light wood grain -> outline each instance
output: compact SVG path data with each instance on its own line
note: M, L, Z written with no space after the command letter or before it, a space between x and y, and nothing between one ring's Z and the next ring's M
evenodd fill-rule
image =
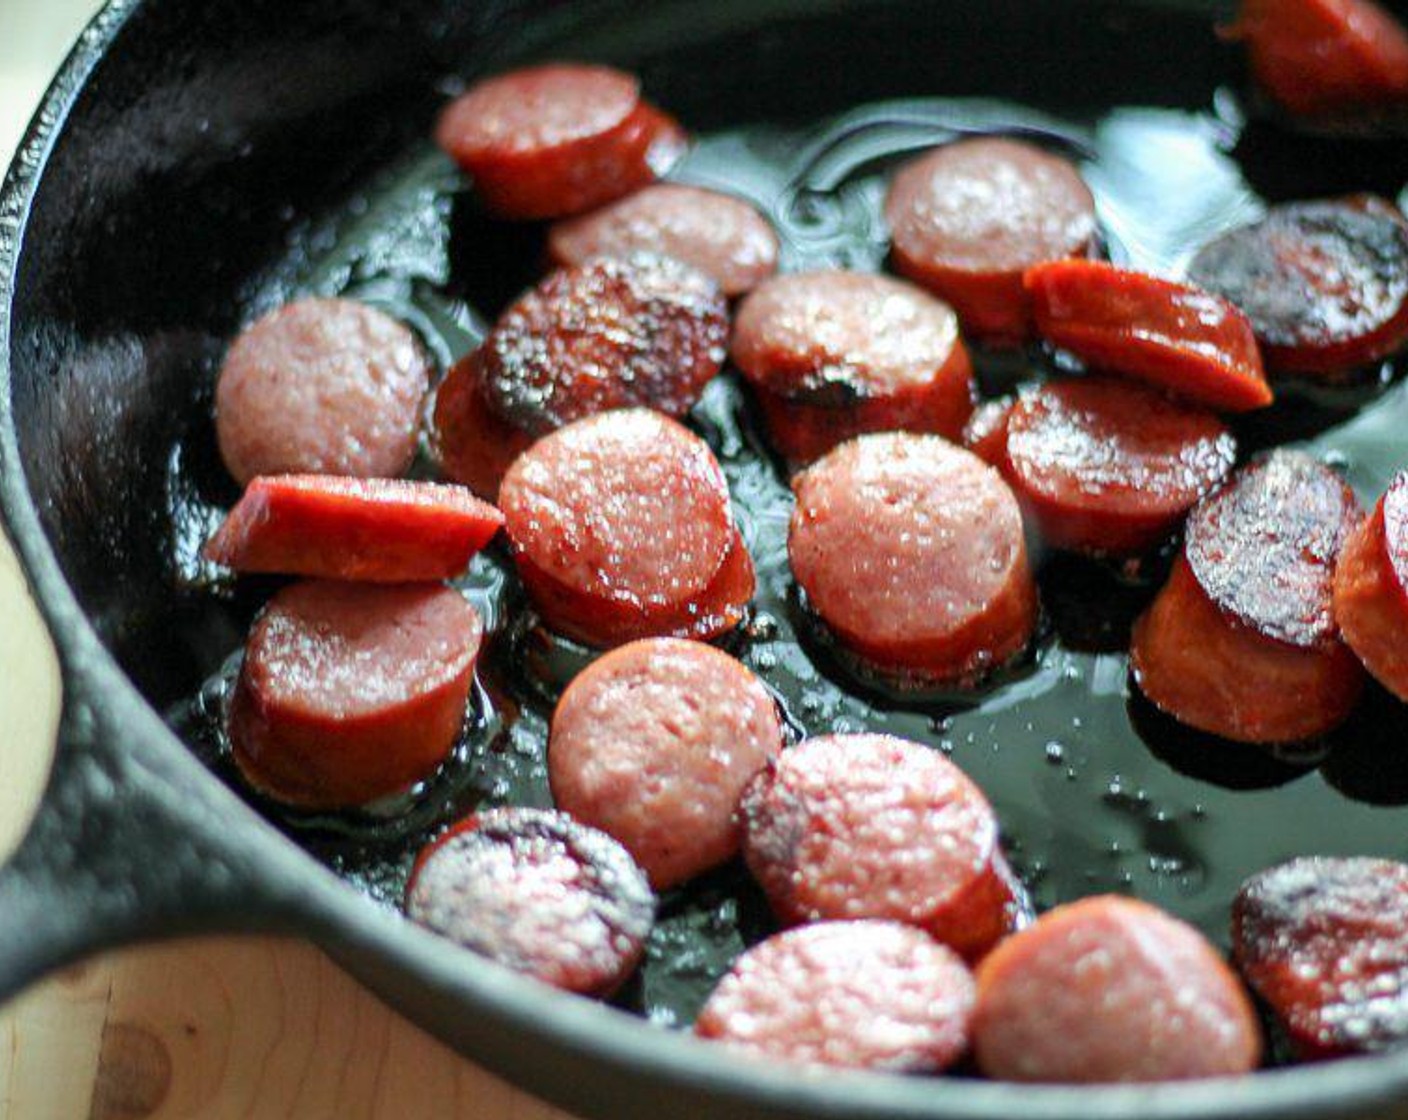
M482 1072L393 1013L307 944L281 939L230 938L180 942L107 954L40 984L0 1013L0 1120L99 1120L264 1118L554 1120L566 1118ZM56 662L7 542L0 535L0 857L12 850L32 814L49 767L59 705ZM0 164L5 163L49 75L96 3L92 0L0 0Z

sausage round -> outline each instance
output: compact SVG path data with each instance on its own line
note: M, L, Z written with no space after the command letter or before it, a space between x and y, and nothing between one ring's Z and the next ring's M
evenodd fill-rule
M713 637L736 626L754 589L753 565L734 522L726 479L708 446L684 427L658 413L637 409L606 413L571 424L537 442L512 464L499 491L508 535L523 583L545 621L559 632L591 645L608 646L648 636Z
M459 487L400 480L370 480L314 475L256 477L203 550L205 558L243 572L279 573L376 582L438 581L462 574L473 556L492 540L504 523L501 512Z
M888 433L860 437L838 447L794 479L796 503L789 530L788 549L793 574L815 613L847 650L881 672L915 684L968 684L1020 653L1029 642L1036 623L1036 591L1028 565L1020 511L1013 494L997 472L970 453L935 436Z
M687 141L678 124L641 99L636 78L604 66L552 63L508 72L479 82L445 108L436 129L436 141L473 178L475 189L487 208L505 219L546 219L580 213L620 197L652 181L682 155Z
M1188 522L1184 547L1167 584L1134 627L1130 658L1138 685L1151 702L1181 722L1231 740L1266 743L1294 743L1323 734L1346 718L1361 694L1363 673L1356 660L1340 641L1332 610L1332 577L1342 545L1361 515L1353 495L1338 475L1301 451L1278 450L1248 465L1192 512Z
M658 891L673 886L731 859L739 850L738 803L744 786L783 745L783 730L774 699L758 678L728 654L698 642L661 638L630 643L599 658L573 680L560 699L553 716L548 749L548 770L555 804L576 818L609 834L625 846Z
M826 735L787 749L748 785L741 802L744 858L781 922L788 923L881 917L918 926L968 959L977 959L1010 930L1014 915L1008 871L999 851L997 818L984 795L960 769L935 750L886 735Z
M962 445L991 466L1001 471L1006 471L1008 426L1016 399L1011 395L992 400L984 401L976 407L965 426L962 435Z
M1399 472L1371 515L1348 537L1335 570L1333 593L1334 616L1343 638L1374 677L1400 699L1408 702L1408 472Z
M1013 405L1006 429L1007 478L1048 545L1093 554L1127 555L1146 551L1170 534L1190 508L1232 471L1236 449L1235 438L1213 414L1184 405L1141 385L1103 377L1049 382Z
M246 780L259 791L282 802L312 810L358 806L399 791L430 774L452 750L461 730L482 634L481 622L472 607L455 590L436 584L382 585L311 580L291 585L276 594L252 627L230 709L229 735L235 761Z
M809 462L855 434L896 429L936 433L957 441L973 407L973 370L952 308L911 285L888 277L840 271L821 271L780 276L764 283L743 302L738 313L730 354L755 391L773 446L790 461Z
M435 457L443 475L468 487L485 500L496 501L503 476L514 459L532 444L534 438L503 420L489 408L485 395L480 350L467 355L452 368L436 391L431 435Z
M1044 261L1089 255L1097 232L1094 197L1071 162L1022 141L983 137L945 145L904 166L895 177L885 202L885 217L893 235L892 257L896 270L955 306L968 334L1016 343L1031 334L1031 304L1023 285L1024 270Z
M644 875L619 843L559 812L525 808L503 808L475 814L454 826L420 852L408 883L405 905L411 919L475 952L555 987L585 995L607 996L625 981L639 962L654 921L655 901Z
M290 303L260 318L241 333L225 357L216 386L215 417L219 449L228 470L242 485L258 475L301 473L380 477L400 476L407 469L414 454L421 401L428 388L430 366L410 330L386 314L353 301L338 299L305 299Z
M580 267L557 270L505 310L479 351L485 398L493 412L519 430L538 436L572 421L612 409L644 405L676 417L688 412L724 360L729 328L726 302L716 283L703 273L672 258L638 252L626 258L597 258Z
M680 184L662 183L647 187L591 213L555 224L548 233L548 249L556 265L577 267L598 256L626 256L641 250L672 257L692 266L711 277L729 298L749 291L776 271L779 248L778 236L766 219L745 201L717 192Z
M1268 1006L1299 1058L1316 1059L1388 1049L1408 1040L1408 866L1384 859L1315 857L1293 860L1254 875L1240 889L1233 904L1232 929L1234 961L1253 989Z
M1069 351L1093 367L1153 383L1189 401L1225 411L1246 411L1268 406L1274 397L1266 381L1253 329L1246 316L1229 302L1199 289L1100 262L1071 260L1039 265L1027 271L1024 283L1031 294L1038 331L1050 342Z
M1099 896L1060 906L1040 917L1032 927L1004 941L982 963L977 972L978 993L973 1024L974 1053L980 1070L992 1078L1022 1082L1151 1082L1243 1074L1257 1068L1263 1047L1251 1000L1220 956L1196 930L1145 903L1117 896Z
M813 1065L858 1068L907 1073L938 1073L953 1064L966 1051L974 991L973 979L961 959L916 928L885 921L825 922L779 933L744 953L710 996L695 1024L695 1034L759 1057Z
M1259 221L1224 234L1202 247L1191 262L1189 276L1194 283L1236 304L1250 319L1269 369L1288 373L1331 375L1376 361L1397 352L1408 340L1408 232L1401 215L1354 200L1283 204Z

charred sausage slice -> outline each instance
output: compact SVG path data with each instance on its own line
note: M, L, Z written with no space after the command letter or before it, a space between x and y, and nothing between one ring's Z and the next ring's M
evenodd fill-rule
M1031 304L1023 285L1024 270L1046 261L1089 255L1097 232L1094 198L1071 162L1020 140L985 138L951 143L911 162L896 175L886 200L885 215L893 236L892 257L896 270L955 306L969 335L1017 343L1032 333Z
M474 609L455 590L436 584L381 585L312 580L291 585L276 594L252 627L230 709L229 732L234 758L246 780L259 791L282 802L312 809L351 808L401 790L430 774L453 748L461 729L483 629Z
M224 360L216 388L215 419L220 452L231 475L243 485L258 475L309 473L391 478L404 473L414 454L421 401L428 388L430 368L411 330L384 313L350 300L305 299L281 307L248 326L234 342Z
M472 557L489 543L504 524L501 512L459 487L401 480L370 480L311 475L256 477L203 550L206 558L242 572L268 572L376 582L440 581L462 573Z
M1195 929L1144 903L1114 896L1099 896L1056 908L997 947L977 969L978 994L973 1029L978 1068L994 1079L1031 1082L1151 1082L1243 1074L1257 1068L1263 1046L1250 999L1220 956Z
M613 836L629 850L658 891L676 885L732 858L739 850L738 804L744 786L783 745L783 731L775 700L758 678L729 655L699 642L662 638L630 643L599 658L572 681L554 711L548 750L549 773L555 804L576 818Z
M413 920L473 951L558 988L585 995L608 995L627 979L639 961L654 921L655 902L644 875L623 847L604 834L575 822L564 813L526 808L504 808L475 814L453 827L420 852L407 887L406 911Z
M760 1057L804 1064L934 1074L952 1065L965 1051L974 994L973 978L958 956L917 929L890 921L825 922L780 933L744 953L714 991L696 1021L695 1034Z
M1408 701L1408 472L1399 472L1373 512L1347 539L1335 571L1333 597L1334 616L1343 638L1376 679L1402 700Z

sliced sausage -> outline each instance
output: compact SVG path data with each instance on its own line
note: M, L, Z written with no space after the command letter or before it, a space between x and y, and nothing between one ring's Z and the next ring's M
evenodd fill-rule
M1339 476L1302 451L1279 450L1251 463L1193 511L1188 522L1184 547L1167 584L1134 627L1130 658L1137 683L1149 701L1182 723L1232 740L1265 743L1292 743L1321 735L1345 719L1359 698L1364 676L1353 654L1340 642L1332 611L1332 577L1338 554L1360 515L1356 499Z
M1017 139L980 138L945 145L904 166L895 177L885 203L885 216L893 236L892 257L895 269L956 307L967 333L996 341L1019 342L1032 332L1030 301L1022 283L1025 270L1041 262L1090 255L1097 230L1094 198L1074 166L1067 160Z
M437 126L436 141L472 178L477 192L487 208L505 219L546 219L580 213L620 197L652 181L682 155L686 141L678 124L640 98L639 82L632 76L606 67L577 64L551 63L509 72L480 81L446 108Z
M778 237L769 222L752 206L738 198L705 189L673 183L657 183L591 213L555 224L548 234L548 250L557 265L577 267L598 256L626 256L641 250L672 257L694 267L713 278L726 296L738 296L752 289L776 271L779 248Z
M528 808L503 808L475 814L453 827L421 851L408 882L405 905L408 916L440 935L512 969L567 991L588 995L608 996L628 978L643 955L644 943L654 923L655 901L644 875L621 846L606 835L576 822L564 813Z
M252 627L230 709L229 733L234 759L247 781L259 791L282 802L315 810L361 805L403 789L430 774L452 750L463 725L471 681L482 638L482 624L472 607L455 590L436 584L381 585L312 580L288 586L276 594Z
M777 934L743 954L711 995L695 1023L695 1034L759 1057L811 1065L872 1069L906 1073L937 1073L951 1066L966 1050L974 993L973 979L963 962L948 949L913 927L885 921L826 922Z
M440 581L463 573L471 558L492 540L504 523L497 508L475 498L461 487L400 480L370 480L312 475L287 475L255 478L204 549L205 558L243 572L269 572L377 582Z
M225 357L216 386L215 417L219 447L227 469L241 485L259 475L309 473L392 478L405 472L414 454L421 401L428 388L430 367L411 330L386 314L353 301L337 299L305 299L290 303L260 318L240 334Z
M1036 622L1036 594L1026 555L1020 511L1013 494L997 472L970 453L933 436L890 433L864 436L841 445L793 480L796 501L787 544L792 571L812 610L847 650L884 673L918 684L969 684L1019 654L1029 642Z
M751 782L741 802L746 862L780 920L787 924L861 918L891 919L918 926L968 959L977 959L1010 930L1015 916L1008 870L999 850L997 818L984 795L962 771L935 750L887 735L825 735L786 750Z
M997 947L978 968L973 1038L977 1065L987 1076L1010 1081L1083 1083L1167 1081L1251 1073L1258 1065L1263 1044L1251 1001L1228 966L1198 931L1141 901L1101 895L1058 907Z
M1259 86L1290 113L1306 117L1350 115L1408 104L1408 31L1384 9L1370 0L1243 0L1238 22L1225 33L1229 38L1245 40L1252 73Z
M753 565L734 522L726 479L708 446L684 427L657 413L638 409L613 412L578 421L538 441L512 464L499 492L507 531L523 583L544 619L559 632L592 645L609 646L649 636L714 637L736 626L754 589Z
M1318 1059L1382 1050L1408 1043L1408 865L1383 859L1314 857L1296 859L1252 876L1239 890L1233 906L1232 927L1234 962L1270 1010L1299 1058Z
M1064 261L1036 266L1027 272L1025 282L1032 295L1037 327L1042 336L1095 368L1151 382L1195 403L1234 413L1268 406L1274 397L1266 381L1253 330L1245 315L1231 304L1200 289L1095 261Z
M785 458L808 463L848 438L867 432L897 430L932 432L957 441L973 407L973 370L952 309L909 284L888 277L840 271L824 271L780 276L761 285L739 308L730 355L755 390L772 443Z
M1335 571L1333 594L1334 616L1344 640L1376 679L1399 698L1408 702L1408 472L1399 472L1369 518L1365 519L1346 541Z
M467 486L482 498L495 502L504 473L515 458L532 444L534 438L496 415L488 405L483 381L481 351L477 350L467 355L450 370L436 392L431 437L435 456L442 475Z
M508 308L486 338L480 352L485 398L493 412L517 429L538 436L570 422L610 409L643 406L680 417L694 405L707 382L718 372L725 355L729 327L726 301L715 283L703 273L671 258L638 252L627 258L598 258L580 267L558 270Z
M1351 199L1283 205L1272 209L1264 219L1221 235L1201 248L1190 265L1190 280L1236 304L1250 319L1268 366L1273 371L1318 375L1339 373L1392 355L1408 342L1408 229L1401 216Z
M553 716L548 749L549 776L555 804L579 820L602 830L624 844L658 891L676 885L732 858L739 851L738 803L744 786L783 746L783 731L775 700L758 678L728 654L697 642L662 638L633 642L599 658L573 680L560 699Z
M1010 395L980 403L963 428L962 445L990 465L1000 470L1006 470L1008 425L1016 398Z
M1168 536L1192 506L1231 472L1237 447L1231 432L1211 413L1179 403L1143 385L1106 378L1085 378L1048 383L1019 400L1012 408L1006 435L1007 475L1022 505L1050 546L1094 554L1128 555L1145 551Z

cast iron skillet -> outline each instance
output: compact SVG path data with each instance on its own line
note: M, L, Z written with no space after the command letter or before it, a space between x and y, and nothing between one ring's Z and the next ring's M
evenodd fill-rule
M448 74L468 75L553 51L641 66L655 97L702 131L744 120L807 118L884 97L981 92L1027 103L1116 104L1135 86L1148 103L1198 105L1224 76L1225 59L1204 32L1220 5L1189 0L1005 0L896 3L782 0L550 3L527 0L209 0L115 0L84 35L53 86L0 195L0 491L4 515L60 654L65 694L58 753L42 807L20 851L0 875L0 997L54 968L107 945L202 931L279 931L309 936L394 1005L484 1065L558 1104L595 1118L1021 1118L1408 1117L1408 1055L1278 1071L1232 1083L1087 1090L839 1074L810 1077L745 1062L587 1001L554 994L453 949L369 901L287 839L210 774L156 713L189 693L240 635L192 620L193 607L170 590L172 434L191 422L223 345L267 288L265 269L311 243L304 219L338 207L400 152L422 143Z

